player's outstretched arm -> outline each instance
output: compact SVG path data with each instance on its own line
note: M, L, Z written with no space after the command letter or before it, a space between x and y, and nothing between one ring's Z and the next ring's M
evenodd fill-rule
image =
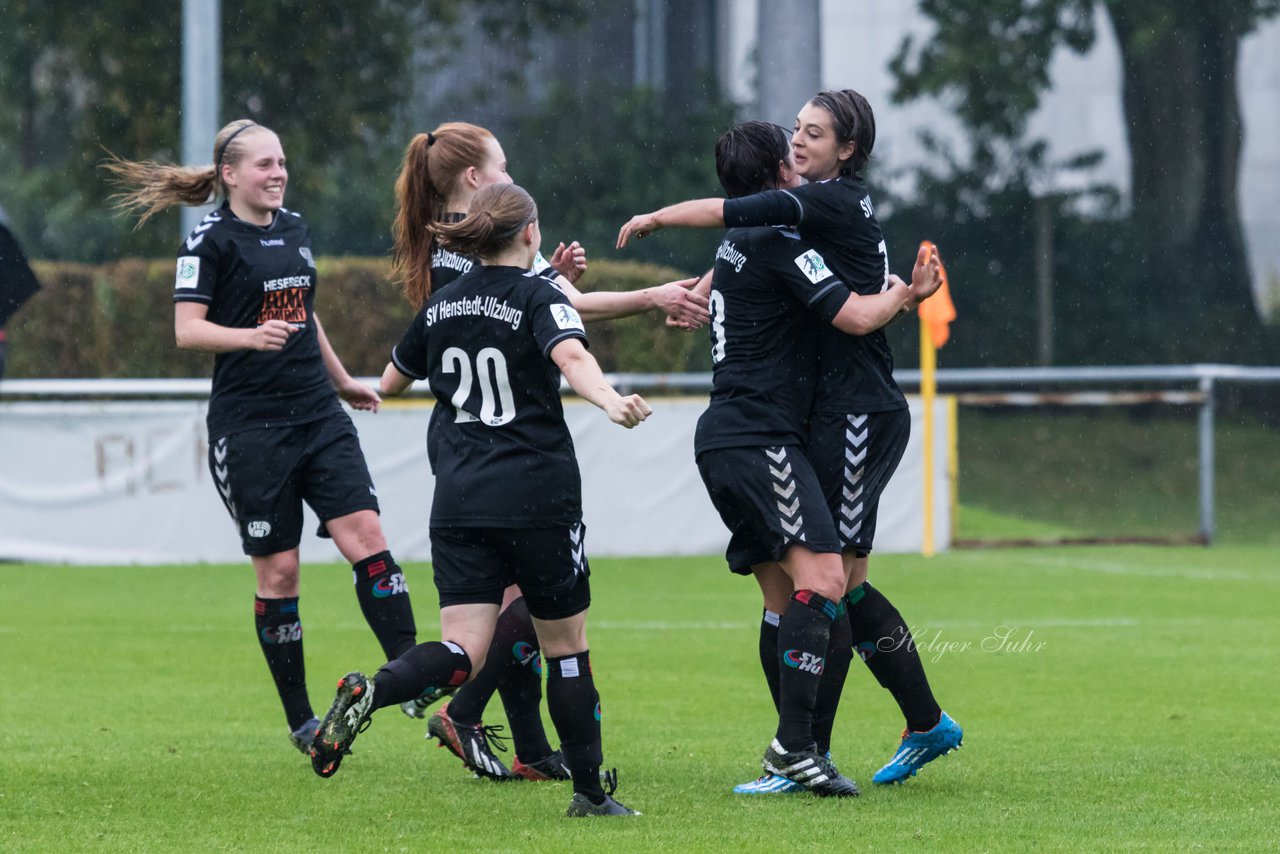
M616 248L623 249L632 237L640 239L664 227L694 227L707 228L724 226L724 200L717 197L686 201L671 205L654 212L635 216L621 228L617 241Z
M357 410L377 412L381 401L377 392L350 376L328 340L318 315L313 314L312 319L316 326L318 344L330 382L341 399Z
M577 338L570 338L560 342L551 349L550 357L560 370L571 388L582 397L602 409L613 422L630 429L648 417L652 411L645 401L638 395L621 396L606 380L595 359Z
M910 287L897 276L890 274L889 279L890 287L881 293L866 295L850 293L843 307L831 322L839 330L851 335L865 335L886 325L905 309L913 305Z
M669 313L665 322L667 326L679 329L683 331L693 331L701 328L710 320L709 311L709 300L713 279L713 270L708 270L689 291L690 295L706 302L698 304L706 306L707 316L699 319L695 322L690 322L676 317Z
M595 321L615 319L636 315L656 308L661 310L670 318L697 328L709 321L707 298L692 291L698 280L694 278L679 280L648 288L621 292L599 291L583 292L560 276L556 282L566 294L584 321Z
M175 344L180 349L211 353L222 353L243 350L280 351L295 330L292 326L282 320L270 320L259 326L249 329L225 327L207 320L208 305L196 302L177 302L175 306Z

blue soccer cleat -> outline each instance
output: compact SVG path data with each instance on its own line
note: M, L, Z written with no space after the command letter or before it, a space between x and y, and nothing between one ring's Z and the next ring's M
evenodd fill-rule
M737 794L760 795L774 795L798 793L804 791L804 786L786 778L771 773L767 773L755 780L735 786L732 791Z
M950 716L943 712L938 725L925 732L904 731L901 743L893 758L873 776L873 782L877 784L889 784L901 782L916 774L925 764L961 746L964 731Z

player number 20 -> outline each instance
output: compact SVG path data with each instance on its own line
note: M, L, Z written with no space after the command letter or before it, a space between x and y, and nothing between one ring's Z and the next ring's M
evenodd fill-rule
M450 347L443 352L443 372L447 374L457 373L459 377L458 388L450 399L456 413L455 423L468 423L478 421L487 426L501 426L511 421L516 415L505 355L496 348L483 348L476 354L474 365L468 353L460 348ZM471 393L473 381L478 378L481 397L479 417L463 409ZM498 405L501 409L501 414L497 414Z

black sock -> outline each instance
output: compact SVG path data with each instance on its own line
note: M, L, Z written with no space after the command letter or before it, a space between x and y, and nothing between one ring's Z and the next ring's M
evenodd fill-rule
M837 604L837 616L831 625L826 659L816 701L813 723L813 732L818 752L823 755L830 751L831 736L838 707L853 656L851 628L845 615L845 604L843 600Z
M837 610L834 603L811 590L798 590L793 595L786 613L781 616L778 641L780 704L779 723L776 738L788 752L809 749L814 746L813 717L829 639L830 627Z
M465 682L471 671L471 660L462 647L449 641L431 641L414 646L399 657L386 663L374 676L375 687L373 708L377 709L399 704L418 697L428 688L434 686L458 686Z
M780 614L764 609L760 626L759 651L763 671L776 712L780 710L779 683L778 628L780 621Z
M314 716L306 691L301 622L298 613L298 597L267 599L255 596L254 604L256 632L269 669L283 705L290 730L295 730Z
M524 598L513 602L499 620L499 628L507 637L504 650L491 649L490 655L504 654L506 659L503 678L498 682L498 690L510 728L516 756L528 765L551 756L553 750L548 741L541 714L543 667L539 643ZM510 626L504 627L504 620Z
M906 719L908 729L915 731L928 731L940 721L941 711L933 696L913 639L899 612L879 591L865 583L845 596L853 638L853 645L881 686L890 691Z
M416 644L416 628L407 588L402 571L389 551L382 551L353 564L353 572L356 594L363 614L383 650L387 660L397 658Z
M595 803L602 803L605 794L599 778L602 755L599 696L594 685L588 650L574 655L547 659L547 698L550 715L560 739L563 755L572 777L574 791L585 795Z

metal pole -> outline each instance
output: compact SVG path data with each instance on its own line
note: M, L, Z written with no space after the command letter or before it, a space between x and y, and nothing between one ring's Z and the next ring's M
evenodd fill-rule
M1053 294L1054 279L1053 236L1053 207L1049 196L1045 195L1034 198L1035 220L1035 268L1037 287L1038 345L1038 363L1044 366L1052 365L1054 360L1054 317Z
M1214 421L1215 413L1214 378L1210 376L1200 378L1200 389L1204 394L1199 415L1199 462L1200 534L1205 545L1211 544L1214 536L1214 497L1215 487L1214 480L1215 458Z
M186 166L211 163L213 141L219 129L220 97L220 42L221 0L183 0L182 83L182 99L181 122L183 162ZM211 208L207 206L202 208L182 208L181 237L185 238Z

